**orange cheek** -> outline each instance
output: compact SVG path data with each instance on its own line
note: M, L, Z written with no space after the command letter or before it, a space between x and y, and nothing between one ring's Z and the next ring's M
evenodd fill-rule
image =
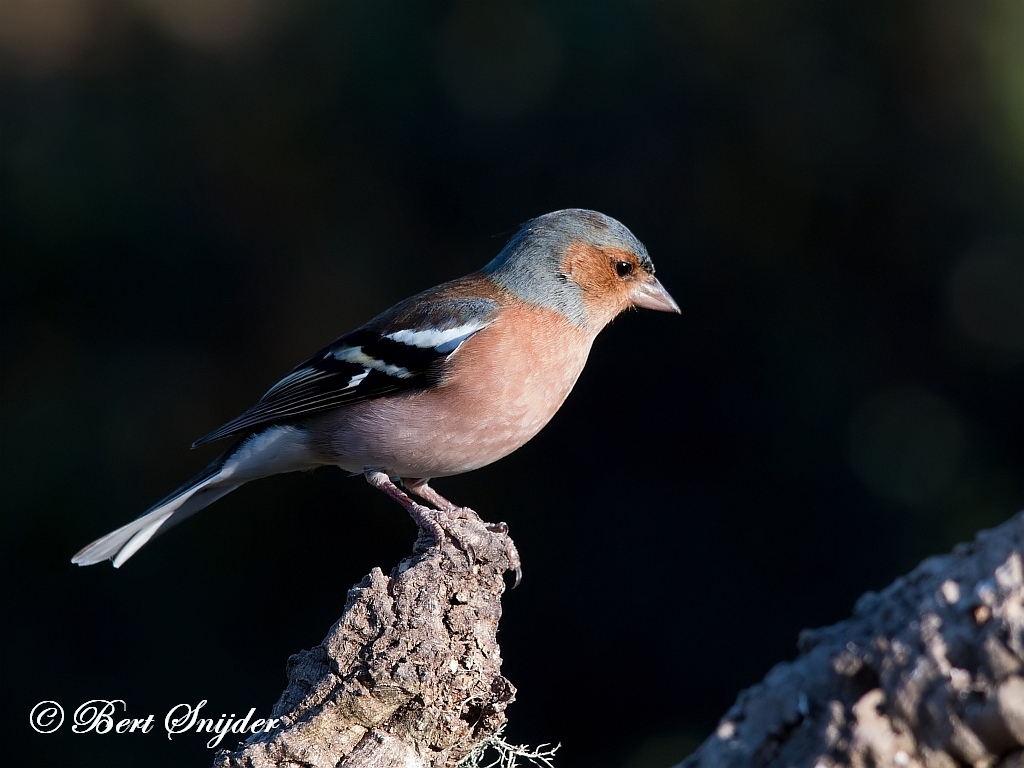
M586 243L578 242L569 246L566 250L562 265L563 271L583 289L583 300L589 317L603 324L608 322L630 305L629 295L630 284L616 275L612 266L616 259L635 263L635 257L627 253L616 251L612 252L602 251Z
M612 288L613 277L608 257L599 250L588 244L579 242L570 245L566 250L562 265L563 271L571 276L574 281L586 291L606 292Z

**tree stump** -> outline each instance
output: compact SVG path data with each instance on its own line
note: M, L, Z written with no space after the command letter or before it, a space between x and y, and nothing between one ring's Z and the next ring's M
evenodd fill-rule
M504 588L503 574L511 567L514 548L506 533L489 531L472 510L462 510L449 528L466 549L448 540L437 550L422 533L412 553L387 576L377 567L349 592L343 614L319 646L292 656L287 663L288 685L270 714L282 722L273 732L255 734L234 751L221 750L216 757L215 768L438 768L455 766L484 739L495 734L505 723L505 707L515 699L515 687L500 674L501 658L496 636Z

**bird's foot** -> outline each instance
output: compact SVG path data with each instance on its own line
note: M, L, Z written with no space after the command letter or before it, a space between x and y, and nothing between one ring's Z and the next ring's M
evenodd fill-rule
M521 560L517 549L512 539L508 534L509 528L505 522L489 523L483 521L475 511L467 507L463 507L449 512L451 520L457 517L468 518L483 525L488 532L502 535L504 542L505 554L509 564L509 569L515 573L514 588L521 584L522 576ZM468 541L460 540L450 529L446 529L452 538L469 556L472 564L476 562L475 552Z
M474 568L477 561L476 551L472 543L456 529L453 523L460 518L481 524L489 532L504 536L505 553L511 570L515 571L515 581L513 587L518 586L522 579L521 563L517 549L508 534L508 526L504 522L493 524L484 522L475 511L467 507L457 507L431 488L425 480L404 480L403 484L412 492L435 507L429 507L415 502L392 481L384 471L368 469L364 474L369 483L383 492L403 506L420 528L430 536L433 546L441 548L447 535L468 557L470 569Z
M472 521L481 523L488 532L502 535L504 541L505 555L509 562L509 567L515 574L514 588L520 584L522 577L521 561L515 544L508 535L508 526L505 522L493 523L485 523L475 511L467 507L443 510L430 510L438 527L467 555L471 570L475 565L477 558L476 551L471 541L460 533L452 524L459 519L468 519Z
M448 521L448 513L417 503L394 483L384 471L369 469L364 472L364 476L371 485L380 490L397 502L409 513L420 529L428 533L432 540L432 545L440 548L447 532L455 542L459 541L444 524Z
M459 513L465 511L457 508L445 509L436 509L412 501L405 507L419 528L431 537L431 545L441 549L446 537L467 555L470 570L474 567L477 560L476 551L471 542L457 530L453 524L461 517Z
M510 569L514 571L515 575L515 580L513 586L513 590L520 584L522 577L521 560L517 549L512 539L508 534L508 525L504 522L496 523L484 523L485 528L490 532L505 535L505 541L506 557L508 558Z
M461 517L460 512L465 510L453 507L446 509L436 510L435 513L438 516L439 524L448 536L467 556L469 563L470 571L474 568L477 561L476 551L472 543L464 536L457 531L452 524Z
M438 510L413 502L406 508L410 515L419 528L430 535L433 546L439 547L443 544L446 534L452 534L442 523L440 519L441 515Z

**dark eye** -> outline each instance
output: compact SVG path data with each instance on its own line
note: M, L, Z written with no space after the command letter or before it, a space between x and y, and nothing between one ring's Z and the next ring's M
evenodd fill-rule
M619 261L615 263L615 269L618 276L624 278L632 274L634 267L632 263L625 261Z

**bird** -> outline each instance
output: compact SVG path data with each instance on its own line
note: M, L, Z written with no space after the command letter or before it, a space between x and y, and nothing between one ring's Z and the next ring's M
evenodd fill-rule
M333 465L359 475L406 509L435 545L442 544L447 522L459 508L432 488L430 480L460 474L491 464L523 446L547 424L569 395L584 367L596 337L616 316L633 307L680 314L680 307L655 276L654 265L644 245L618 220L592 210L566 208L525 221L495 258L476 272L433 287L397 304L327 346L290 371L250 409L192 444L193 448L233 436L237 442L200 473L131 522L90 543L71 559L81 567L111 560L118 569L145 544L247 482L277 474ZM515 555L516 584L522 572Z

